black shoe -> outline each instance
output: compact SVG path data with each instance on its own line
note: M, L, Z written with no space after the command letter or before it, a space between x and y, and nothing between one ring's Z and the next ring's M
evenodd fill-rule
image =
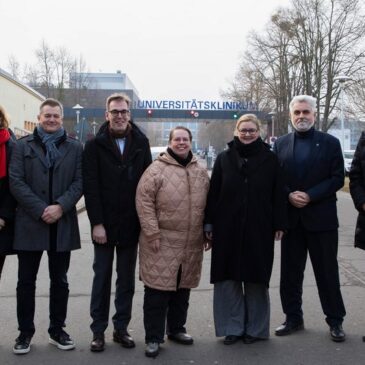
M277 336L285 336L297 331L305 329L304 328L304 322L295 322L287 321L282 324L282 325L277 328L276 327L275 334Z
M226 345L231 345L237 342L241 337L242 336L232 335L227 335L224 339L223 343Z
M175 342L186 345L190 345L194 343L192 336L189 335L189 334L182 332L174 334L169 334L167 338Z
M20 333L19 337L15 339L15 344L13 348L13 352L16 354L25 354L29 352L30 350L30 345L32 337L32 336L22 333Z
M93 339L90 345L90 350L93 352L100 352L104 351L105 347L105 338L104 333L95 333L93 337Z
M123 332L119 330L114 330L113 334L113 338L114 342L115 342L122 344L120 345L126 348L133 348L135 347L135 343L133 339L127 332Z
M149 342L146 344L145 355L148 357L154 357L158 356L159 352L159 343L155 342Z
M341 342L345 341L346 337L346 335L341 325L330 326L330 335L332 340L336 342Z
M74 342L68 334L63 330L60 330L62 331L56 333L50 334L49 341L49 343L55 345L58 349L65 350L71 350L75 348L75 344Z
M244 335L243 338L243 342L246 344L250 344L254 343L258 341L262 341L266 339L261 338L248 335Z

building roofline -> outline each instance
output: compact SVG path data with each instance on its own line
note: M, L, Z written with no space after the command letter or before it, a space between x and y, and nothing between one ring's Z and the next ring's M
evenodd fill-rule
M39 99L41 100L39 101L43 101L47 98L32 88L16 79L12 77L9 73L4 70L0 68L0 76L4 77L4 78L18 86L24 90L32 94Z

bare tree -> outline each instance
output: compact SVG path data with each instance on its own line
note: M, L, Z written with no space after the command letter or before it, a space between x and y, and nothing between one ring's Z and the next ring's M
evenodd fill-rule
M55 63L54 53L45 40L42 40L40 48L36 50L36 54L39 70L39 75L41 82L41 86L45 88L47 97L54 96L51 91L54 86L53 82L55 67L54 65Z
M23 81L28 85L32 87L36 88L40 87L40 81L39 72L36 66L32 65L25 64L24 68L23 77Z
M20 79L20 65L17 59L14 55L10 55L8 58L8 66L9 72L12 76L12 77L16 79Z
M72 57L65 47L57 48L53 54L53 60L56 80L55 81L55 86L57 90L57 96L56 96L58 100L63 101L64 97L64 91L65 87L69 84L69 80L70 74L73 69L74 65L74 61Z
M364 64L361 57L365 54L365 20L359 0L303 0L299 2L294 0L289 8L276 11L263 33L259 34L252 32L248 39L248 47L238 75L231 88L226 94L233 99L239 98L238 93L247 96L251 88L251 95L257 94L257 85L252 85L246 72L241 71L249 69L260 76L259 92L263 98L268 98L270 102L260 104L270 105L276 114L276 123L279 135L287 131L288 116L288 104L293 96L299 94L307 94L315 96L317 100L318 118L317 122L320 129L327 131L333 122L333 115L338 97L339 90L338 86L334 81L335 75L344 74L356 78L364 69Z

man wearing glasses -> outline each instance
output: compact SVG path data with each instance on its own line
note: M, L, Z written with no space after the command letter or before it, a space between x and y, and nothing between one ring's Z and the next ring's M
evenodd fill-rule
M135 196L137 184L144 171L151 162L151 153L148 139L135 124L131 122L130 105L131 101L126 94L111 94L106 101L105 123L101 127L95 138L86 143L83 158L83 172L84 192L86 207L92 230L92 240L94 244L94 260L93 264L94 276L91 297L90 312L92 319L91 328L93 335L90 350L94 352L104 351L105 345L105 338L104 333L108 325L113 261L115 251L116 257L116 269L117 275L115 293L115 313L112 318L114 327L113 340L126 348L131 348L135 346L134 340L129 334L127 328L131 318L131 314L135 283L135 269L137 253L137 246L140 228L135 206Z
M288 200L289 229L282 239L281 254L281 271L280 292L283 310L286 315L286 320L275 332L277 336L285 336L304 328L302 305L303 280L308 251L310 256L315 276L322 308L329 326L331 339L336 342L341 342L345 340L345 334L342 328L343 319L346 313L340 289L339 275L337 258L338 240L338 223L336 203L336 193L344 184L344 163L339 140L329 134L313 130L316 116L316 99L306 95L301 95L293 98L289 106L292 125L295 131L279 138L274 145L274 149L284 170Z

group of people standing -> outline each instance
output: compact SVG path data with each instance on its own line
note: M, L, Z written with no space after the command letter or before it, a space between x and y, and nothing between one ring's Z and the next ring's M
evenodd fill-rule
M308 251L312 262L321 302L332 340L340 342L346 340L342 326L345 310L341 294L337 259L338 239L338 223L336 207L336 192L344 185L344 164L339 141L330 135L314 130L316 107L315 99L309 96L297 96L290 102L290 114L294 132L278 139L273 150L260 138L261 124L254 114L244 114L236 123L233 139L217 158L210 181L206 170L192 153L192 135L189 129L179 126L171 130L167 149L152 162L148 139L131 119L130 100L125 94L113 94L106 99L105 121L95 138L87 142L84 149L78 141L68 137L62 125L63 107L57 100L47 99L41 104L38 119L39 123L33 133L15 142L5 111L0 109L0 268L7 254L16 253L18 257L17 315L20 332L13 349L14 354L28 354L35 329L34 322L36 277L43 252L47 251L50 277L49 342L64 351L75 348L75 342L64 329L69 291L67 277L71 251L80 248L80 238L75 205L83 193L91 228L91 237L94 245L93 278L90 308L92 339L89 350L99 353L105 349L105 332L108 326L114 255L116 259L116 274L113 325L113 340L126 348L135 348L135 342L128 332L135 286L135 266L139 254L139 276L144 285L143 321L145 330L146 356L156 357L167 333L167 339L190 346L194 341L185 328L189 304L190 289L198 286L202 269L203 251L212 248L211 281L214 285L213 309L216 335L224 338L224 345L231 345L241 339L247 344L268 339L270 322L270 300L268 291L273 264L275 240L282 240L280 294L286 320L274 333L278 336L288 335L304 328L302 305L302 286ZM365 220L365 188L361 180L365 175L360 162L357 170L353 168L351 189L360 219ZM365 235L361 229L357 232L356 245L364 247ZM354 160L361 158L359 150Z

